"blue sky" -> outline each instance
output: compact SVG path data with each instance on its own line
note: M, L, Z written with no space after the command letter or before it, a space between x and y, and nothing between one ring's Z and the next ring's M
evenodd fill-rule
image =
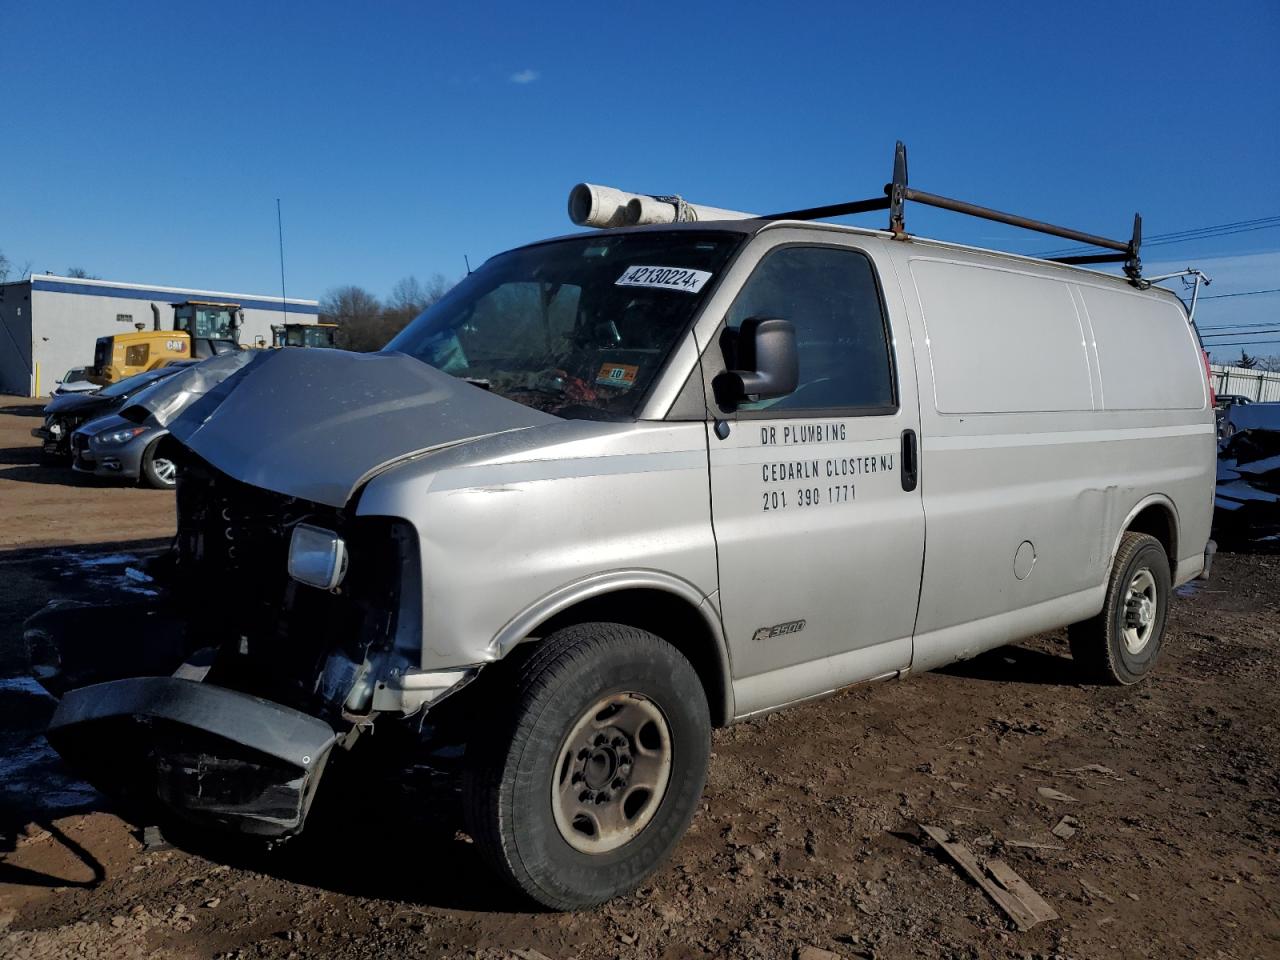
M454 274L509 246L572 229L564 213L567 191L580 179L762 212L875 194L888 176L894 139L909 144L912 182L922 188L1111 235L1126 236L1134 209L1142 210L1148 235L1280 214L1280 4L1263 2L1120 4L845 3L621 5L470 3L74 3L7 0L0 7L6 37L0 63L5 142L0 157L0 251L40 272L78 265L106 278L262 293L279 290L274 199L283 199L289 295L316 297L335 284L358 283L382 295L403 275ZM1150 250L1150 266L1212 264L1213 294L1280 286L1280 228ZM918 207L908 211L911 231L1029 253L1060 247L1062 242ZM1280 316L1280 294L1207 301L1202 324L1259 322ZM853 221L880 226L882 213Z

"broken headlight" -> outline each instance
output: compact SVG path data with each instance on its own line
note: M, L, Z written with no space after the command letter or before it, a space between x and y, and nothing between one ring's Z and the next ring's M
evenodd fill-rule
M288 572L292 578L302 583L330 591L341 583L347 571L347 553L345 541L335 531L300 523L293 528L288 557Z

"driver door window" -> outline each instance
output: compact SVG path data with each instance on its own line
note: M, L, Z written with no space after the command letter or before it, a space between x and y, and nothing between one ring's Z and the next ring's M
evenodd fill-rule
M777 411L855 409L867 413L889 413L897 409L885 319L875 275L868 257L851 249L793 246L776 249L763 259L741 291L726 317L730 344L742 322L749 317L776 317L790 321L796 330L800 377L798 390L785 397L739 404L739 411Z

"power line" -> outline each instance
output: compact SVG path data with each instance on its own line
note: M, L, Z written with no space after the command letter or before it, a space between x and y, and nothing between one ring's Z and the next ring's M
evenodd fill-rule
M1280 293L1280 288L1272 288L1270 289L1265 289L1208 296L1201 296L1199 300L1217 299L1246 296Z
M1280 333L1280 328L1274 327L1252 331L1233 331L1221 333L1201 333L1201 340L1219 337L1249 337L1272 333Z
M1218 342L1207 344L1211 352L1216 349L1224 347L1241 346L1260 346L1272 343L1280 343L1280 339L1274 338L1255 341L1234 341Z
M1250 329L1267 328L1277 325L1280 320L1270 320L1253 323L1225 323L1213 325L1197 325L1202 332L1210 332L1229 333L1246 331Z

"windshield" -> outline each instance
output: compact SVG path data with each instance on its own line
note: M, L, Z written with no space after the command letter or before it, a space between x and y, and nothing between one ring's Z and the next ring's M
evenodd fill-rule
M175 307L174 330L187 332L198 339L230 340L235 339L234 315L232 307L219 305L201 306L190 304L183 304Z
M630 418L743 238L737 234L672 231L578 237L509 252L492 258L388 343L387 350L404 352L432 366L522 404L570 418Z
M142 387L156 380L170 375L176 371L171 368L167 369L162 368L156 370L146 371L126 378L102 389L96 395L100 397L123 397Z
M327 326L309 325L291 326L286 329L284 345L309 347L328 348L334 345L333 329Z

